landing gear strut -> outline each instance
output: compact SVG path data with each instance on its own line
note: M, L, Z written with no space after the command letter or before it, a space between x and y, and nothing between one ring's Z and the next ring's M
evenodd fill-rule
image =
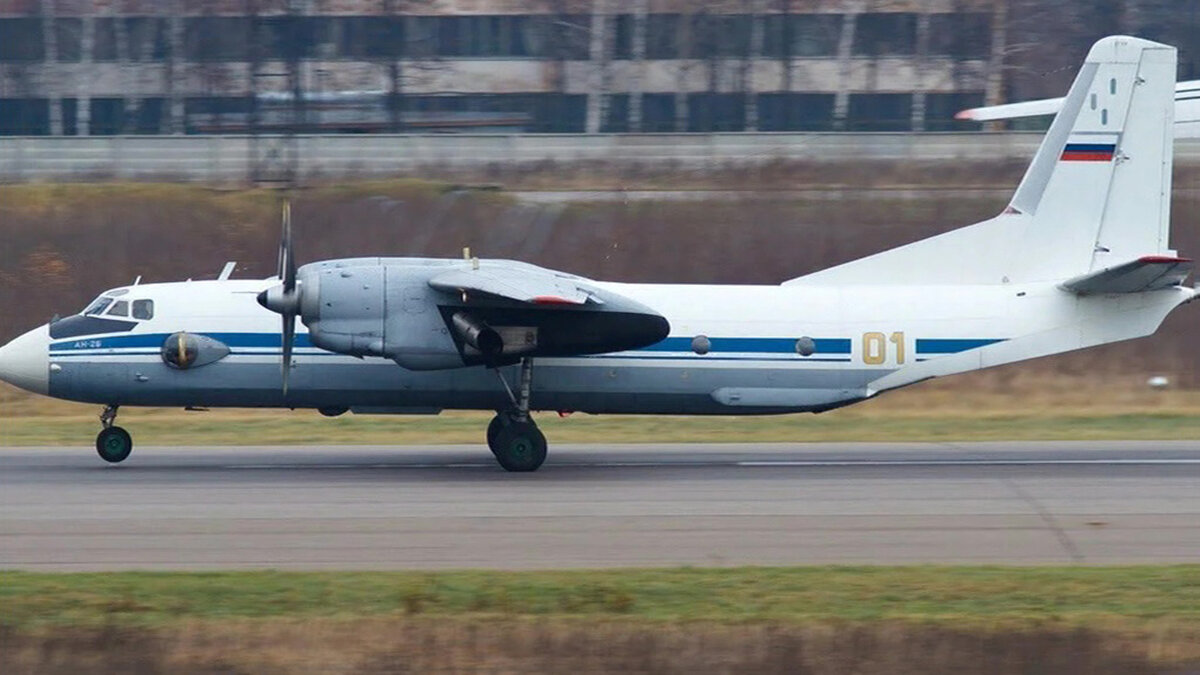
M96 439L96 448L100 457L108 463L120 463L130 455L133 446L130 434L122 428L114 425L118 409L117 405L107 405L99 417L103 427Z
M512 409L498 412L487 428L487 444L500 465L506 470L512 472L531 472L537 470L546 459L547 445L545 437L530 416L530 404L533 360L526 358L521 361L520 385L518 392L514 393L500 372L496 371L512 403Z

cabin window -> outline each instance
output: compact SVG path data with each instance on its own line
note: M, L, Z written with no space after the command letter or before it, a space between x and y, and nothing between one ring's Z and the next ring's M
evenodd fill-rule
M113 301L113 299L109 297L101 296L91 303L82 313L84 315L88 315L101 314Z
M111 308L108 310L107 315L112 316L116 316L127 317L129 314L129 302L125 300L121 300L112 304Z
M154 310L154 304L152 300L145 299L132 301L132 318L140 320L148 320L153 318Z

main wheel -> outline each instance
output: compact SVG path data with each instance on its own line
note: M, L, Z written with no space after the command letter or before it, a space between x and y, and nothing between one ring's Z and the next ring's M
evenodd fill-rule
M133 446L130 434L121 427L114 426L103 429L96 438L96 449L102 459L110 463L119 463L123 461L130 455Z
M531 472L537 470L545 460L547 452L546 438L534 423L513 421L499 427L494 442L489 445L499 464L506 470L512 472Z

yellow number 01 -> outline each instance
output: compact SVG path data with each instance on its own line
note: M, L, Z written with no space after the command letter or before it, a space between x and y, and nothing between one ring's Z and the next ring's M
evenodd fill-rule
M902 364L906 361L904 332L895 332L888 336L881 332L868 332L863 335L863 343L862 347L864 363L868 365L883 365L887 360L887 343L890 342L896 346L896 364Z

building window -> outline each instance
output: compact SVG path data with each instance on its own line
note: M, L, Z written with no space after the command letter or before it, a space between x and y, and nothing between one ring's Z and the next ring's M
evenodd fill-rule
M0 20L0 62L37 62L45 59L45 48L42 29L42 20L38 18L10 18Z
M586 126L586 95L550 94L534 95L533 126L531 131L543 133L584 133Z
M874 13L857 16L853 52L855 56L873 57L910 56L916 54L916 35L917 15L912 13Z
M978 130L983 126L979 123L959 121L954 119L955 114L961 110L978 107L984 105L984 92L958 92L954 93L930 93L925 96L925 129L931 131L971 131Z
M135 133L149 135L162 133L162 124L166 107L166 99L157 97L142 99L139 103L134 124Z
M91 98L90 105L89 134L94 136L119 134L124 131L125 121L125 102L123 98Z
M403 17L367 17L340 17L335 20L338 26L336 51L338 56L349 58L393 58L402 56L405 52L406 39ZM304 49L304 45L314 43L315 37L307 34L313 32L310 24L307 30L295 31L277 30L281 47L291 44L290 51L294 52Z
M147 17L129 17L124 19L127 44L127 58L132 61L162 61L170 58L170 49L169 28L167 20L163 18Z
M628 60L633 58L633 42L635 22L635 16L630 14L623 14L613 17L611 27L613 38L613 60Z
M429 57L437 55L438 41L438 17L426 16L410 16L405 18L404 33L406 37L406 41L401 52L410 57Z
M62 133L66 136L73 136L78 134L78 100L74 98L65 98L61 99Z
M728 15L698 14L691 17L689 48L689 57L699 59L741 57L748 56L752 21L749 15Z
M746 100L743 94L700 93L688 95L688 132L723 132L744 131L746 124Z
M495 16L458 16L433 18L436 37L436 55L451 57L526 57L538 55L545 49L558 50L547 52L549 56L563 55L567 58L587 58L587 36L591 32L586 22L581 26L571 21L582 17L545 16L535 17L523 15L499 15ZM584 45L582 54L572 53L580 45Z
M114 61L118 60L119 54L117 32L117 22L121 19L109 18L96 18L93 22L93 40L92 59L97 62Z
M850 94L847 120L847 128L851 131L912 131L912 94L898 94Z
M555 14L540 18L543 29L544 56L558 60L586 60L590 58L591 20L589 15Z
M184 19L184 54L188 60L199 61L249 61L251 46L251 20L247 17L195 17Z
M781 93L770 93L758 95L758 126L761 131L828 131L833 129L835 94Z
M63 18L54 20L54 26L56 41L56 52L57 60L61 62L80 62L82 54L81 44L82 32L82 20L78 18Z
M642 131L649 132L675 132L677 127L676 104L675 94L645 94L642 98Z
M934 14L930 16L929 37L929 55L960 59L986 59L990 54L992 40L990 15L979 13L957 13L955 14Z
M49 100L38 98L26 98L22 99L0 99L0 135L8 136L15 135L46 135L50 134L49 111Z
M606 106L605 113L601 123L600 131L604 133L626 133L630 131L630 96L625 93L605 96Z
M680 33L681 19L678 14L649 14L646 20L646 58L659 60L679 58Z
M836 57L845 16L838 14L771 14L764 17L763 55L772 58L801 57Z

